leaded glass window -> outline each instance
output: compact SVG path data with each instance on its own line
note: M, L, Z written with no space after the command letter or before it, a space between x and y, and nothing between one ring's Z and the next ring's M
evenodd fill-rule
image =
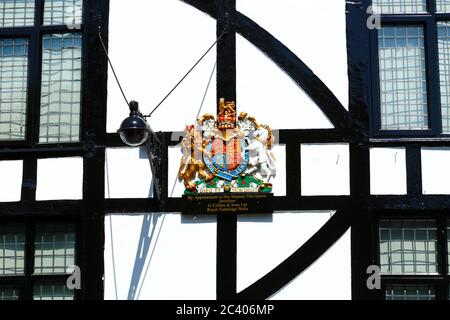
M436 0L436 11L439 12L446 13L450 12L450 0Z
M21 275L25 273L25 232L23 226L0 226L0 276Z
M19 291L17 288L9 287L0 287L0 301L11 300L18 300L19 298Z
M448 272L450 275L450 221L448 222L447 235L447 243L448 259Z
M434 221L380 221L380 259L381 271L385 274L436 274L438 269L437 258L437 229Z
M443 133L450 133L450 22L438 22L438 37L439 59L440 83L441 100L442 114L442 125Z
M0 28L13 27L18 27L31 26L34 24L35 14L35 0L0 0Z
M400 286L394 285L396 286L388 286L386 290L386 300L436 300L436 294L434 288L429 286Z
M80 33L67 33L65 34L55 34L45 35L43 39L42 74L40 126L39 143L45 143L74 142L78 142L80 138L81 94L82 45L82 37Z
M27 97L28 75L28 46L29 44L27 39L0 39L0 140L24 140L26 132Z
M384 14L397 14L418 13L425 13L427 10L427 0L373 0L372 3L374 12Z
M74 300L74 291L68 289L65 283L55 282L39 282L34 285L33 292L33 299L36 300Z
M82 14L83 10L82 5L82 0L44 0L44 25L68 25L72 26L81 25L82 21Z
M63 143L75 143L80 141L82 61L82 33L73 31L81 28L83 20L83 0L45 0L38 2L31 0L0 0L0 141L21 142L25 145ZM30 92L28 84L38 82L28 78L29 75L41 77L41 87ZM33 27L20 29L21 38L15 39L10 37L10 28ZM40 69L35 54L28 55L42 46ZM33 33L38 30L43 35L41 41L34 41ZM37 9L42 10L42 24L34 19L41 15L36 13ZM35 110L32 121L28 121L28 110ZM39 131L31 127L39 121ZM35 109L40 99L40 111Z
M36 227L35 244L35 258L34 256L35 265L34 274L63 274L70 273L68 269L75 265L75 234L74 227L69 225L44 225Z
M390 27L384 27L378 32L379 54L379 64L381 115L381 130L424 130L428 129L427 95L426 72L425 54L423 28L419 26L392 26Z

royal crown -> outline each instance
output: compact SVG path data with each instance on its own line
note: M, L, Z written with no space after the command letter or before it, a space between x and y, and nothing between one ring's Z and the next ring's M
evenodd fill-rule
M233 129L236 127L236 106L234 101L230 102L225 102L225 98L221 98L219 102L219 112L217 121L218 123L218 127L220 130Z

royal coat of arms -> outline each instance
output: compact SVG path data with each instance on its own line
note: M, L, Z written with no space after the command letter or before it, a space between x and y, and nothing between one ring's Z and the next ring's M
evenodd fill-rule
M266 125L259 124L255 118L243 112L237 117L235 102L227 102L220 98L217 119L211 114L206 114L200 117L195 124L187 126L185 130L185 136L182 142L182 150L183 154L178 175L179 179L184 182L186 195L213 193L269 193L273 190L271 180L276 174L276 160L272 148L274 140L271 128Z

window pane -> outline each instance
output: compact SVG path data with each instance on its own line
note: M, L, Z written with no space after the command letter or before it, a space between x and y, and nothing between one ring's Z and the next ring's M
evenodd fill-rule
M437 274L437 229L433 221L380 221L380 261L381 269L384 274Z
M0 287L0 301L9 300L18 300L19 298L19 290L16 288Z
M438 37L439 59L440 83L441 98L442 116L442 129L443 133L450 133L450 23L446 22L438 22Z
M0 0L0 27L13 27L30 26L34 25L35 5L35 0Z
M0 39L0 140L24 140L26 128L27 92L28 70L28 40L24 39Z
M388 286L386 290L386 300L435 300L436 298L435 290L429 286Z
M46 226L36 226L35 245L35 261L34 274L66 274L70 272L69 268L75 264L75 232L73 226L65 225L50 225Z
M426 5L427 0L373 0L372 5L373 3L373 8L375 13L388 14L396 14L417 13L423 13L427 11L427 3Z
M447 13L450 12L450 0L436 0L436 11L439 12L443 12Z
M51 282L42 282L34 284L33 295L33 299L36 300L74 300L74 291L68 289L65 283Z
M450 275L450 221L448 221L447 226L448 224L447 233L447 242L448 258L448 272Z
M424 130L428 129L427 95L426 70L423 28L418 26L397 26L395 27L383 27L378 31L379 53L380 89L381 127L382 130Z
M21 275L25 273L25 232L23 226L0 226L0 276Z
M71 25L69 26L81 25L82 21L82 13L83 9L82 4L82 0L44 0L44 25Z
M39 143L78 142L80 134L81 84L82 54L81 44L82 38L81 34L77 33L70 33L66 34L62 34L44 35L43 40L42 75L41 106Z

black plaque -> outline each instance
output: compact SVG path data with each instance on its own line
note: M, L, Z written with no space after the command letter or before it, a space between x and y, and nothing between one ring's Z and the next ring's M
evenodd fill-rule
M183 195L183 214L197 215L214 214L269 214L274 212L273 194L265 193L226 193L224 194L209 194L187 195Z

